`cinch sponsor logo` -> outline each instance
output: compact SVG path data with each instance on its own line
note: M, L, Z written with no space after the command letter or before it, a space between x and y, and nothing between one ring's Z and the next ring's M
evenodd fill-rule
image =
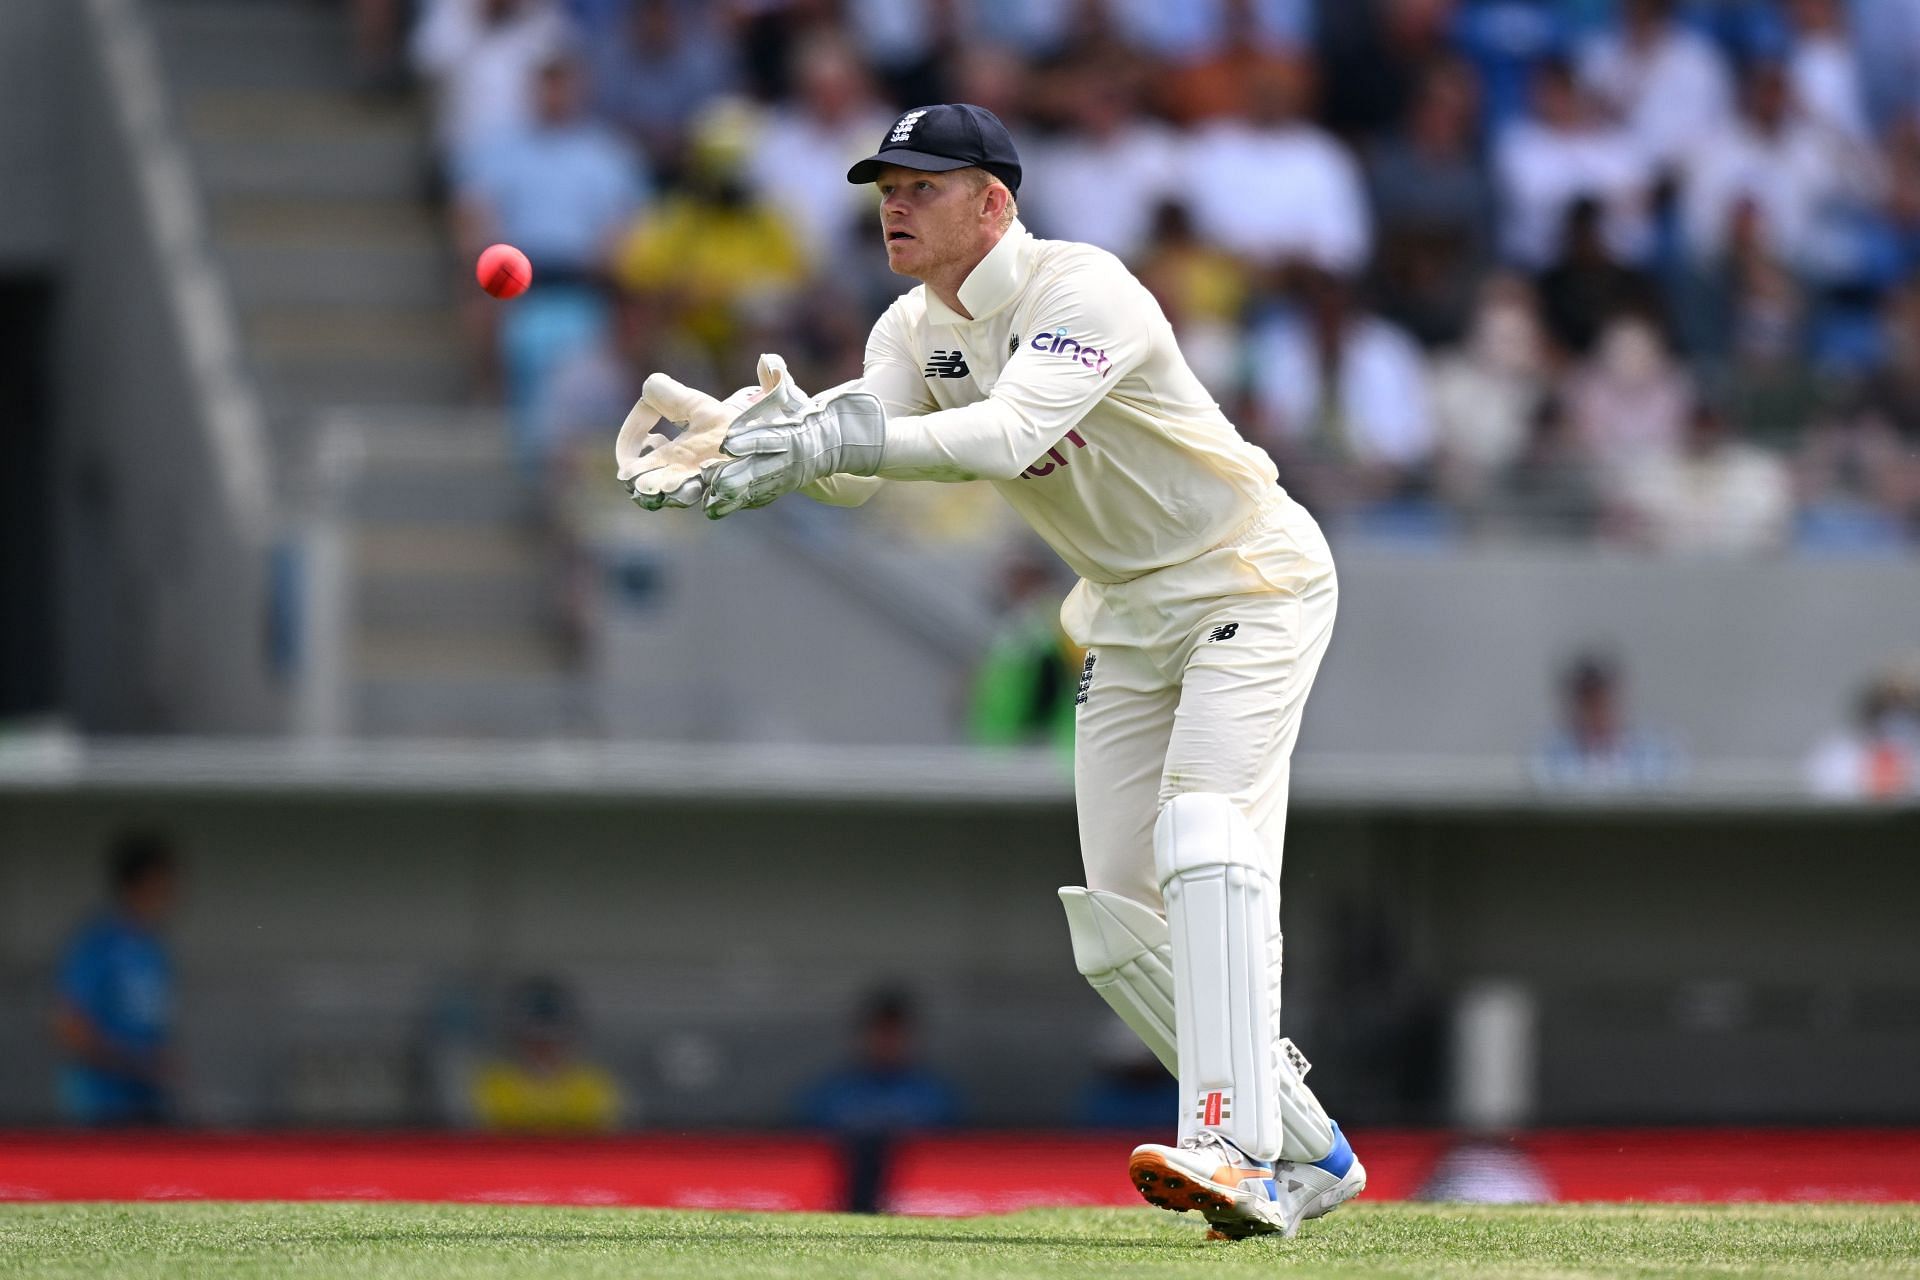
M1061 446L1057 444L1047 450L1047 456L1024 470L1018 478L1033 478L1044 477L1059 468L1067 466L1070 460L1068 455L1063 452ZM1084 438L1071 428L1063 439L1077 448L1087 448Z
M1102 349L1087 347L1068 335L1063 328L1052 332L1036 334L1029 344L1036 351L1073 358L1080 364L1104 376L1111 364L1109 354Z

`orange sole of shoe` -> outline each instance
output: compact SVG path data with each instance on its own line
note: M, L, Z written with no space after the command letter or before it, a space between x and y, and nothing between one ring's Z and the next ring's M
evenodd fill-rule
M1156 1206L1176 1212L1191 1211L1224 1213L1232 1211L1233 1203L1228 1195L1192 1177L1157 1154L1148 1152L1135 1154L1129 1162L1129 1176L1143 1198Z
M1233 1241L1274 1232L1277 1228L1239 1218L1232 1196L1208 1183L1195 1179L1155 1153L1138 1153L1129 1162L1129 1176L1143 1198L1158 1207L1176 1212L1197 1211L1209 1217L1211 1225L1206 1239Z

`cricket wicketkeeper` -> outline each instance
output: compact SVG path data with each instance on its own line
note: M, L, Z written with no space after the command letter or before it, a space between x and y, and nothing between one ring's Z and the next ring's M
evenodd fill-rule
M1314 519L1280 487L1270 457L1239 435L1186 363L1158 303L1115 256L1089 245L1036 239L1016 220L1021 168L1009 132L989 110L952 103L909 110L847 179L876 185L890 268L923 282L896 301L871 331L862 378L812 398L796 389L778 357L763 357L760 384L720 401L655 374L619 439L620 476L644 508L699 505L715 519L798 491L830 504L859 504L884 480L989 481L1081 577L1061 612L1066 633L1088 651L1078 693L1075 781L1086 886L1061 889L1078 970L1180 1080L1176 1144L1143 1144L1130 1157L1130 1176L1147 1201L1175 1210L1198 1209L1227 1238L1296 1230L1364 1189L1363 1165L1303 1080L1309 1064L1281 1033L1280 875L1291 756L1305 703L1333 630L1338 586L1328 546ZM648 431L661 417L689 424L674 441Z

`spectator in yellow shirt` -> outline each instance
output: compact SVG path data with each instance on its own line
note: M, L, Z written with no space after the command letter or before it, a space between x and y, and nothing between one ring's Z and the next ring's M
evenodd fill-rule
M625 1104L621 1088L609 1070L587 1059L579 1048L579 1021L571 994L557 980L540 978L528 980L515 995L509 1052L479 1067L472 1086L473 1112L482 1127L499 1133L586 1134L611 1132L619 1123Z
M730 356L744 316L785 306L796 296L808 272L798 235L775 208L752 190L745 172L747 125L736 106L711 112L696 134L686 187L649 208L618 241L613 258L613 275L620 286L628 291L665 296L690 332L716 360Z

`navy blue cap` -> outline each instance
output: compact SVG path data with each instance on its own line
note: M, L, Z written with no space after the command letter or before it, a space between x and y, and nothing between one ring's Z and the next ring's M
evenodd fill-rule
M1010 134L1000 119L987 109L969 104L938 104L913 109L903 114L888 131L879 151L851 166L847 175L849 183L864 184L875 180L881 167L888 164L932 172L943 172L966 167L979 167L998 178L1017 195L1022 171Z

